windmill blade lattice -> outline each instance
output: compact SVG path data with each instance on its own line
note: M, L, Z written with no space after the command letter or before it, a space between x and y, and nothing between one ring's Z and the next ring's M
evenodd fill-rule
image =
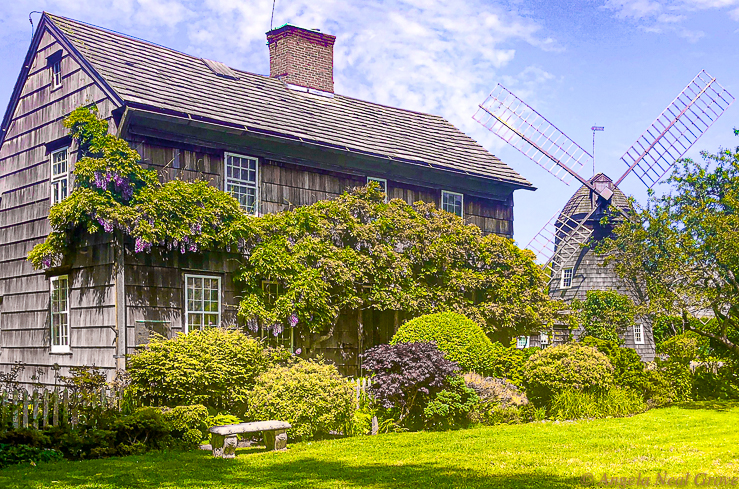
M532 239L526 247L535 253L540 261L544 263L544 267L552 267L552 278L556 276L560 269L581 251L583 245L587 243L594 231L585 225L597 206L582 219L575 219L563 211L558 211ZM568 206L578 207L580 202L570 202ZM579 200L590 199L586 196L581 196Z
M723 113L734 102L734 97L709 75L705 71L701 71L663 112L622 157L621 159L629 168L616 183L617 187L632 170L648 188L653 187L688 150L697 140Z
M564 134L540 114L499 83L472 117L478 122L532 160L568 185L573 177L584 183L585 181L578 173L583 167L585 162L592 160L592 156Z

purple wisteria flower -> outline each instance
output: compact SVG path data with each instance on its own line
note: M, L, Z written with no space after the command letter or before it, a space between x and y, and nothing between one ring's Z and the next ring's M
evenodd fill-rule
M135 252L138 253L145 251L148 252L151 250L152 246L153 245L149 242L140 238L136 238L135 247Z
M102 218L98 218L97 220L98 222L103 228L105 232L112 232L114 227L112 223L107 221Z
M302 350L301 348L297 348L294 353L295 355L299 355L302 354Z
M202 231L202 225L199 223L195 223L191 225L190 230L191 234L196 235L200 234Z
M249 330L255 333L257 332L259 327L258 324L257 320L254 318L252 318L247 321L247 326Z
M51 264L51 257L49 256L45 256L42 260L42 264L44 268L50 268Z
M290 327L294 328L298 323L299 320L297 315L296 314L292 314L290 317Z
M277 336L283 332L283 325L279 323L274 323L276 324L273 324L271 329L272 329L273 336L277 337Z

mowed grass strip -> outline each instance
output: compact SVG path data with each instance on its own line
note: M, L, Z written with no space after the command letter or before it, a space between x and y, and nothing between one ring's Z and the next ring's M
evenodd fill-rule
M404 433L290 444L287 453L268 453L260 449L240 449L235 460L213 459L209 452L169 452L119 458L10 467L0 471L0 488L74 488L147 488L151 487L202 488L246 487L379 488L401 487L431 489L438 487L461 488L549 488L582 487L582 475L592 473L597 483L605 473L609 477L650 477L650 486L656 486L658 473L673 477L689 475L691 487L696 473L739 478L739 403L694 403L646 412L632 418L490 427L445 432Z

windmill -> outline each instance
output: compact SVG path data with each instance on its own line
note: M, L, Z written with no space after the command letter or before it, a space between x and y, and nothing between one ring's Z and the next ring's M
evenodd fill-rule
M674 165L733 102L734 98L711 76L702 70L624 154L620 159L627 169L615 182L602 173L586 179L580 174L585 165L594 157L586 151L535 110L499 83L472 117L478 122L566 184L576 181L582 185L564 207L552 217L527 245L550 272L549 295L569 302L575 298L583 298L588 290L618 289L618 279L613 272L604 267L592 249L592 244L610 234L610 227L600 225L601 218L610 207L628 218L626 197L617 186L629 175L634 173L647 188L651 188L663 178ZM654 356L654 343L647 325L637 325L626 336L626 345L634 347L648 361Z

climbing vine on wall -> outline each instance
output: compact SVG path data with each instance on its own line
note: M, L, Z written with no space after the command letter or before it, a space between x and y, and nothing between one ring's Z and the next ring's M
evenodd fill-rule
M60 263L80 233L116 233L130 237L134 244L132 253L148 253L155 247L181 253L197 253L213 250L238 250L242 262L234 278L241 289L240 318L252 331L265 326L275 334L290 326L302 332L330 336L341 312L366 309L401 311L410 316L450 310L461 312L481 325L488 333L499 332L514 336L538 330L551 321L555 306L545 293L546 277L530 252L518 248L510 239L495 235L483 235L478 227L464 224L461 218L422 202L410 204L398 199L386 203L376 183L344 194L335 199L260 217L247 216L232 196L202 181L187 182L176 180L160 184L156 173L139 165L140 156L122 140L110 134L94 107L76 109L64 123L79 146L79 157L74 170L74 192L50 210L51 234L28 255L36 268L44 268ZM269 300L263 289L264 280L276 285L279 295Z

